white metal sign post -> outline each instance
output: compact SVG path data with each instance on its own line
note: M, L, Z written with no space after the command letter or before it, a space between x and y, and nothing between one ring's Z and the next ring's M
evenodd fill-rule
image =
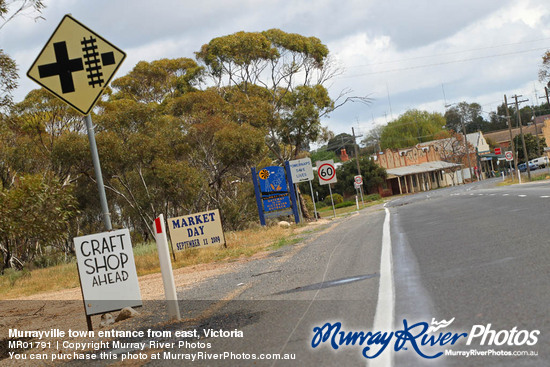
M179 320L181 319L177 296L170 255L163 214L159 214L161 215L154 220L155 236L158 252L159 260L167 305L168 314L171 319Z
M319 184L322 185L329 184L329 193L330 193L333 212L334 218L336 215L331 186L330 184L337 182L336 173L333 160L326 161L321 161L317 162L317 172L319 179Z
M510 171L512 175L512 180L513 178L513 171L512 166L513 156L513 152L511 151L506 151L505 154L505 160L509 162L510 170Z
M362 204L364 207L364 202L362 186L363 184L363 179L361 175L358 175L354 177L354 184L355 188L359 190L361 197Z
M314 215L317 219L317 213L315 199L312 186L312 181L314 177L312 163L310 158L305 158L303 159L289 161L289 168L290 166L292 180L295 184L300 182L309 181L311 196L313 202L314 208Z

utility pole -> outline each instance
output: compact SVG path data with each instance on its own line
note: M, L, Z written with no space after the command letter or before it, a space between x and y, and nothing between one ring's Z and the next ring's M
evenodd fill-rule
M358 147L356 142L356 138L358 137L362 137L362 135L355 136L354 128L352 126L352 132L354 147L355 156L356 160L358 175L361 175L359 160L359 156Z
M537 145L537 157L541 155L540 145L538 135L538 130L536 120L536 116L534 106L532 106L533 121L535 128L535 137Z
M354 145L355 156L357 167L358 175L361 176L361 173L359 159L359 154L358 147L356 142L356 136L354 130L353 126L352 129L352 133ZM361 183L360 190L361 196L361 200L364 206L363 192L362 188L362 184ZM362 137L362 135L358 135L357 137Z
M504 95L504 99L506 110L506 115L508 123L509 132L510 136L511 147L513 155L514 166L517 170L517 160L516 153L512 131L510 115L508 107L507 99L506 95ZM520 174L518 170L518 179Z
M523 100L518 102L518 97L521 97L521 95L515 95L514 97L515 101L516 111L518 115L518 120L520 128L520 132L522 141L522 143L524 154L526 161L526 166L529 182L531 179L531 174L529 166L528 157L528 152L526 146L522 129L522 125L521 116L518 103L521 102L525 102L528 100Z

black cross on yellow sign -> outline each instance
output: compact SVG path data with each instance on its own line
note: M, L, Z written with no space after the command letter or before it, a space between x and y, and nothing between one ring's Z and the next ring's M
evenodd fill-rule
M88 114L99 98L105 87L110 81L126 56L125 53L67 14L56 29L27 73L29 77L83 114Z

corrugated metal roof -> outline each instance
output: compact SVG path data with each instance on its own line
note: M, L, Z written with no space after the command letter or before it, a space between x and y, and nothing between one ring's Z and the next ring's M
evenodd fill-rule
M458 167L462 165L440 161L434 161L432 162L427 162L415 165L408 166L389 169L386 169L387 175L402 176L427 172L437 171L445 169Z

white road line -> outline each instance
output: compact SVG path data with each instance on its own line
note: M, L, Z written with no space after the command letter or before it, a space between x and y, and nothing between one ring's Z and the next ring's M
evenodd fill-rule
M380 331L393 331L395 298L392 264L392 251L390 225L390 212L388 208L385 208L386 214L385 220L383 226L383 232L381 256L380 269L380 276L377 306L373 326L373 330ZM375 359L369 361L368 365L372 367L380 367L378 366L391 367L393 364L393 354L390 350L386 350Z
M525 197L528 195L518 195L518 197Z
M540 198L550 198L550 196L545 196L547 195L543 196L540 196Z
M509 194L504 194L501 196L509 196Z

